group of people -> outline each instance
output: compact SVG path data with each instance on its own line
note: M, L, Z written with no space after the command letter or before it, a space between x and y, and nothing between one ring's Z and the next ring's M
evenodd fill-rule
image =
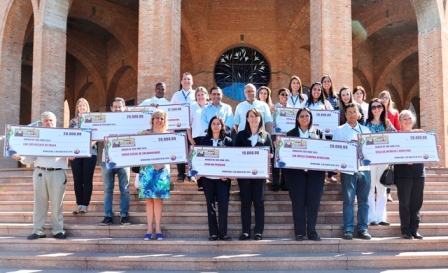
M298 108L295 125L286 135L293 137L347 141L357 140L358 134L397 131L414 131L415 117L411 111L405 109L400 113L395 109L389 92L385 90L366 104L366 91L358 85L353 91L345 86L335 93L330 75L324 75L320 81L311 85L309 94L304 94L301 79L297 76L291 76L288 87L277 91L278 101L274 105L270 88L263 86L257 89L252 83L244 86L245 100L237 105L234 113L231 106L223 102L223 91L218 87L212 87L209 92L203 87L193 88L193 76L189 73L184 73L181 82L182 89L174 93L170 101L165 98L166 85L162 82L156 84L154 97L144 100L139 106L174 104L190 104L190 128L185 133L190 145L250 147L267 146L273 159L275 144L275 110L286 107ZM341 184L343 199L343 239L351 239L355 236L362 239L370 239L368 225L388 225L386 211L386 188L379 182L386 165L362 166L357 173L341 173ZM272 190L287 189L291 200L295 239L299 241L306 239L321 240L316 228L318 213L326 175L323 171L296 169L280 169L272 167ZM15 154L14 159L29 163L34 162L35 169L33 179L35 189L34 228L28 239L36 239L44 237L43 227L49 198L52 202L53 235L57 238L66 238L62 225L62 200L66 180L64 170L67 163L64 158L26 158ZM423 164L395 164L395 181L397 186L402 237L408 239L424 237L418 232L420 217L419 211L422 206L425 170ZM170 197L170 167L167 163L138 167L138 197L146 200L147 228L144 240L161 240L165 237L161 228L163 201ZM231 181L226 177L188 177L197 181L199 189L204 191L207 204L209 240L231 240L227 233L227 216ZM264 194L266 179L238 179L241 204L241 231L240 240L262 240L264 227ZM113 225L113 201L114 175L118 177L120 192L120 224L129 225L129 190L130 168L107 169L103 158L102 169L104 188L104 217L100 225ZM93 155L89 158L78 158L71 161L77 204L73 214L87 214L92 190L92 179L96 161L97 143L92 142ZM312 110L339 110L340 114L340 125L329 138L313 125ZM167 113L159 109L153 113L150 122L152 128L141 133L167 133ZM75 118L70 121L70 128L78 127L78 115L90 111L88 102L82 98L76 102ZM116 97L111 103L111 112L126 111L125 100ZM42 116L43 127L55 127L56 117L45 112ZM183 182L188 175L184 164L177 164L178 182ZM251 231L251 208L253 204L255 215L255 228ZM358 205L356 228L354 222L354 207L355 197ZM328 179L335 181L335 173L328 172ZM58 183L57 190L53 183Z

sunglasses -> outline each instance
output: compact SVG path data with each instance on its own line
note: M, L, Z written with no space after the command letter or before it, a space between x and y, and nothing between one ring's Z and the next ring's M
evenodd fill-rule
M383 106L381 105L372 105L371 108L372 110L379 109L383 109Z
M281 94L278 95L280 96L287 96L289 95L285 93L281 93Z

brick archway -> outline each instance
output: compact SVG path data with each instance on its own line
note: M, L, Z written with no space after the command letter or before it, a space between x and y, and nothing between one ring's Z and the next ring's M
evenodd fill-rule
M136 76L137 74L134 68L130 66L122 66L115 72L110 82L107 94L107 99L106 104L107 102L106 108L117 94L117 89L119 85L120 80L128 73L132 73ZM137 90L135 90L135 94L130 94L130 96L123 98L126 100L130 98L132 98L136 99L137 94Z

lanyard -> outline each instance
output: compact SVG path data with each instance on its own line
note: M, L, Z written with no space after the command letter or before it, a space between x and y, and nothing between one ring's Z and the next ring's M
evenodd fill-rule
M291 100L294 106L296 106L296 104L300 97L300 95L299 93L296 97L295 101L294 98L294 96L291 96Z
M182 94L184 98L185 102L187 102L187 98L189 97L190 92L189 90L187 94L184 93L184 90L182 90Z

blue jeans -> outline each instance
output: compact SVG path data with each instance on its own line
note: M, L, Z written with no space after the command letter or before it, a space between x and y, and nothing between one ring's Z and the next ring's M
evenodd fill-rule
M113 205L114 178L116 174L119 182L120 196L120 217L126 217L128 216L130 197L129 187L130 173L130 168L125 168L107 169L104 163L102 163L102 172L104 187L104 213L105 217L113 217Z
M369 208L368 201L368 197L370 189L371 178L370 175L370 171L362 171L358 172L353 174L354 175L341 173L341 179L343 199L343 214L344 232L354 233L354 205L355 195L357 199L358 209L357 215L358 231L362 232L368 230L368 212Z

